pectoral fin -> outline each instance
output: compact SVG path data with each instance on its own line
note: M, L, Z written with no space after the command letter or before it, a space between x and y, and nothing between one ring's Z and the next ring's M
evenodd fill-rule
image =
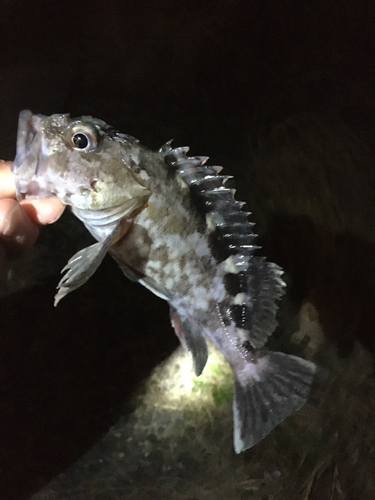
M112 242L115 231L103 242L99 242L92 245L77 252L68 262L61 272L63 273L67 271L57 286L58 292L55 296L54 306L56 306L62 298L72 291L78 288L86 282L95 272L104 258Z
M187 319L181 320L175 309L171 305L170 312L171 323L182 346L185 350L191 352L193 359L193 365L196 376L199 376L202 372L206 364L208 356L207 344L198 327L198 326Z

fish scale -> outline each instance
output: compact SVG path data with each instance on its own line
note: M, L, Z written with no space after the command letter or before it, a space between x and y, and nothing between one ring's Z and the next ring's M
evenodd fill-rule
M12 168L16 183L18 199L55 196L68 205L98 242L76 253L65 266L55 299L55 305L66 295L84 284L96 270L107 253L114 258L127 278L139 283L169 303L171 323L183 347L191 353L196 376L200 375L206 364L208 353L206 339L210 340L221 350L235 373L235 384L233 402L234 430L234 449L238 453L256 444L292 413L301 408L308 398L316 369L314 364L301 358L264 349L264 345L276 326L277 302L285 291L281 268L255 253L260 247L255 244L254 223L248 220L249 213L244 210L245 203L235 199L231 176L221 175L222 167L205 165L209 157L187 155L189 147L172 148L170 140L157 151L149 150L131 136L119 132L101 120L89 116L73 119L67 114L56 114L49 117L25 111L20 113L17 142L17 153Z

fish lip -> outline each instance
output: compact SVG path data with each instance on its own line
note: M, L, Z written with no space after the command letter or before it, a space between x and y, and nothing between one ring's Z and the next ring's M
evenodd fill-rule
M20 168L24 161L26 157L27 152L37 132L33 124L33 113L29 110L20 111L18 123L17 139L16 156L11 168L12 172L16 174L18 169Z
M40 185L37 177L39 168L43 162L43 154L41 150L41 143L42 139L41 134L42 130L41 123L43 117L40 115L35 115L29 110L24 110L20 112L18 123L17 139L16 156L12 165L11 170L15 178L16 190L16 198L20 201L29 198L37 198L57 196Z

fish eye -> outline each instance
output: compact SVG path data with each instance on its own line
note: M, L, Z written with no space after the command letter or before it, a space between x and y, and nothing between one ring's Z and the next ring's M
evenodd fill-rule
M76 121L72 123L68 128L65 137L65 141L68 146L75 150L82 152L90 152L94 151L98 148L100 141L100 135L98 130L93 124L81 122Z
M88 146L89 144L89 140L87 136L85 134L81 133L77 133L72 136L72 141L76 148L81 150L85 150Z

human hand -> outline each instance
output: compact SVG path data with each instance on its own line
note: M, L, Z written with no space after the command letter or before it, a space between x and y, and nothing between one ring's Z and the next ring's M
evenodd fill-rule
M19 203L15 198L15 186L11 170L11 162L7 162L0 160L0 275L6 268L7 261L21 254L33 245L39 233L39 225L44 225L54 222L60 217L64 210L65 206L61 201L55 198L28 200L23 200Z

